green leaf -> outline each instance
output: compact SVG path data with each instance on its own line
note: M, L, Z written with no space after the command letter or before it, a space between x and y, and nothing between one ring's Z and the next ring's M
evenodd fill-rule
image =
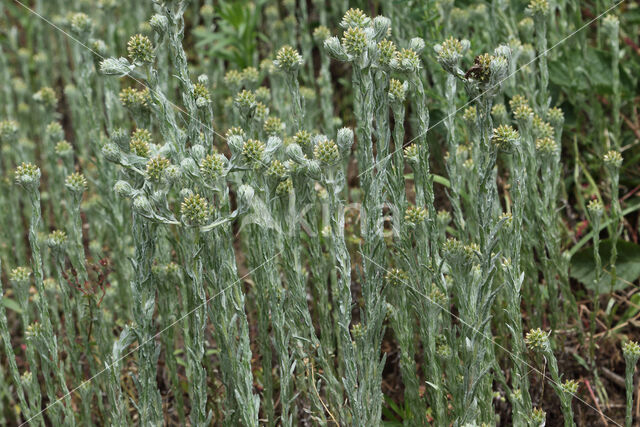
M594 287L595 273L595 264L593 256L593 248L586 248L579 250L572 258L570 276L579 281L588 289L592 291L596 291L600 294L608 293L611 289L611 276L609 273L610 267L608 264L611 252L611 240L603 240L600 244L600 255L603 262L603 270L601 279L598 285ZM618 241L617 247L618 251L618 256L616 264L617 270L617 279L613 289L615 292L624 289L640 277L640 246L631 242L625 241Z
M12 299L5 297L3 297L0 301L1 301L5 308L7 308L14 311L18 313L22 313L22 310L17 302Z
M384 399L387 406L383 406L382 410L383 416L389 419L389 421L385 422L384 426L393 426L402 425L401 421L404 417L403 410L389 397L385 395Z
M629 308L625 311L620 319L618 324L622 324L636 315L640 309L640 298L640 294L636 293L630 299Z

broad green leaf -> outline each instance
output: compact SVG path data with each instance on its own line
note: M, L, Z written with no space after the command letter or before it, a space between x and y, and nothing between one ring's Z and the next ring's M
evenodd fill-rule
M579 250L572 258L570 276L579 281L588 289L592 291L596 291L600 294L608 293L611 289L611 279L609 262L611 251L611 240L603 240L600 244L600 254L603 265L603 270L601 279L598 285L594 287L595 273L595 262L593 256L593 248L590 247ZM618 252L618 256L616 264L617 272L617 279L613 289L615 292L624 289L631 283L640 278L640 246L631 242L619 240L617 246Z
M12 299L6 298L8 297L3 297L0 301L1 301L5 308L7 308L14 311L18 313L22 313L22 310L17 302Z

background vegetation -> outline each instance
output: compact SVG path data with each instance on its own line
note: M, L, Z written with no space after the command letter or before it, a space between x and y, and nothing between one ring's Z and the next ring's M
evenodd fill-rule
M640 251L638 244L639 137L640 9L633 1L288 0L226 1L5 0L0 5L0 422L4 425L456 425L628 425L640 418L635 368L638 358Z

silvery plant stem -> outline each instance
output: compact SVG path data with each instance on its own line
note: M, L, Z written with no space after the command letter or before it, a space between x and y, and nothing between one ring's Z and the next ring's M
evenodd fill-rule
M70 278L75 284L66 286L77 286L83 288L87 293L78 290L74 291L74 301L79 323L86 326L78 328L82 336L82 342L90 373L97 373L99 368L92 351L92 337L96 340L97 348L101 349L106 341L102 333L104 325L102 318L102 312L97 305L99 290L92 294L92 290L84 289L90 286L89 277L87 270L82 233L82 222L80 209L82 194L71 194L67 203L68 217L67 231L69 238L69 246L67 251L71 264L77 273ZM94 393L95 388L86 388L87 397L91 400L90 396ZM95 383L102 385L102 381L99 377ZM88 405L83 405L84 410L89 410Z
M74 309L77 305L72 304L72 298L71 285L64 279L62 274L65 269L65 260L64 251L60 248L51 250L54 260L54 268L56 276L56 280L58 284L62 301L62 306L65 318L64 327L64 331L69 345L68 352L67 365L72 368L68 371L78 379L83 378L83 368L80 361L82 357L83 350L77 338L78 334L75 317L80 318L80 313ZM78 390L81 403L81 409L85 415L91 412L91 400L89 397L90 392L88 388L83 387Z
M25 398L25 391L21 380L19 371L17 366L15 353L11 343L11 336L7 320L5 306L3 302L4 293L1 285L0 288L0 336L1 336L5 354L8 362L10 375L17 393L21 408L23 408L24 416L27 418L31 418L33 414L37 412L37 408L32 408ZM43 420L39 417L34 420L34 424L40 424ZM2 271L2 262L0 259L0 276Z
M214 333L221 350L220 360L225 385L227 389L227 411L232 413L227 415L225 425L239 425L257 427L260 402L259 397L253 393L253 375L251 369L251 360L252 356L244 296L237 272L236 260L233 245L233 233L230 225L223 225L209 236L204 256L207 264L207 271L214 276L208 279L212 286L213 295L218 295L210 301L209 317L216 326ZM224 188L220 203L227 208L221 213L227 215L229 202L228 189Z
M186 230L186 239L184 251L184 268L189 279L185 285L187 305L187 313L190 313L187 319L188 326L185 339L188 344L186 353L187 357L187 377L189 381L189 394L191 405L190 420L193 425L207 425L210 421L211 414L207 415L206 407L207 399L206 372L203 365L203 360L205 351L206 305L206 297L203 274L203 264L201 256L204 246L199 230Z
M329 69L330 59L323 46L320 46L320 64L319 75L317 79L317 84L319 88L320 96L320 108L321 106L324 128L324 132L329 135L333 134L334 129L333 118L333 111L334 107L333 102L333 87L331 81L331 74Z
M129 408L123 395L120 378L122 367L122 355L126 350L135 340L135 333L129 325L126 325L121 332L118 340L114 341L111 354L107 360L109 361L106 367L109 377L108 381L107 394L111 405L110 412L111 422L113 426L122 427L130 425Z
M362 68L357 64L353 65L354 106L357 122L356 132L357 138L357 156L363 193L363 201L361 214L362 258L364 279L362 290L364 305L362 316L363 335L356 342L358 353L358 388L352 396L356 399L352 403L355 418L364 425L374 425L379 422L382 402L381 379L384 359L380 360L379 354L383 331L383 322L386 310L386 303L382 292L383 272L380 266L385 264L385 246L383 234L382 207L382 182L377 179L376 162L373 152L372 138L375 103L372 70L368 67Z
M506 271L507 317L509 323L508 327L512 338L511 355L514 373L512 382L513 389L520 393L513 398L514 412L514 425L526 426L532 410L532 404L529 390L528 367L522 362L526 356L526 348L523 331L521 307L521 291L524 278L521 263L522 232L524 217L524 208L527 202L526 189L526 176L525 155L520 141L515 146L511 164L512 168L512 192L513 196L512 213L512 225L506 229L509 234L505 239L508 244L508 262L503 266Z
M351 306L352 302L351 291L351 262L345 239L344 229L345 223L344 211L345 207L340 195L345 184L344 174L328 171L328 175L322 179L327 188L329 203L331 238L331 252L334 256L337 273L337 284L334 299L336 307L337 335L338 346L341 356L343 379L344 387L348 397L352 403L356 401L357 383L357 366L356 353L349 329L351 322ZM342 421L347 422L347 414L341 414Z
M140 346L138 350L138 375L136 379L139 395L138 406L141 424L145 426L161 426L163 421L161 399L156 380L156 373L159 350L154 338L155 330L153 317L155 306L155 300L156 286L152 279L152 266L156 235L155 231L156 225L145 219L137 213L133 213L133 219L132 228L135 248L134 265L134 276L131 282L133 303L132 305L133 317L136 324L135 331Z
M625 376L626 402L625 423L625 427L631 427L633 422L633 410L634 374L637 362L637 357L632 356L628 357L625 357ZM0 316L2 315L0 312Z
M38 234L42 220L40 193L37 188L28 190L31 204L31 219L29 229L29 241L31 249L31 264L37 291L36 303L40 317L42 332L35 339L41 357L41 366L45 380L45 385L50 403L57 401L54 384L51 375L51 368L59 372L58 346L56 337L53 332L48 301L43 282L44 278L41 249ZM59 417L59 408L55 404L54 421ZM59 387L66 389L66 384L63 380ZM73 424L73 415L67 422ZM35 364L31 368L35 374Z
M177 371L178 367L177 358L174 352L176 344L176 332L175 328L169 328L160 336L164 351L164 361L169 372L168 375L171 384L173 395L176 401L176 407L179 421L182 423L186 422L184 399L179 376ZM155 279L159 285L158 304L158 311L162 319L163 329L176 323L182 311L180 301L175 298L175 293L179 290L176 282L180 281L174 277L168 277L166 273L164 277Z
M258 317L258 343L260 348L260 352L262 369L262 383L263 387L262 402L265 417L269 426L275 425L275 414L273 398L274 386L272 372L272 360L273 356L269 331L269 320L270 314L269 293L266 285L259 285L255 287L256 297L256 305ZM253 250L249 250L249 254L253 259L251 265L255 266L260 265L258 255L253 244L252 246ZM255 231L252 230L248 235L254 235Z
M539 80L538 97L538 104L542 112L547 112L551 100L548 89L549 81L549 75L547 55L547 16L543 14L534 14L534 20L536 27L536 51L539 56L538 61Z
M315 363L316 359L314 353L319 351L318 360L322 361L322 368L328 378L332 378L332 371L316 334L307 300L306 282L301 260L302 248L300 238L299 210L296 201L296 194L292 192L289 196L282 199L277 207L277 211L280 221L280 225L284 235L282 242L283 252L282 263L290 301L286 306L287 324L293 335L292 345L296 360L297 369L306 376L311 368L309 365ZM310 384L309 390L305 390L314 405L316 412L323 414L324 410L318 394ZM310 381L314 381L313 377L309 374Z
M457 78L451 74L447 74L445 86L446 112L447 115L443 121L447 130L447 143L449 156L446 163L447 170L451 185L449 196L452 205L454 221L459 230L465 230L465 221L462 210L460 199L460 194L463 189L463 176L459 168L457 151L458 147L458 143L455 133L455 118L456 104Z

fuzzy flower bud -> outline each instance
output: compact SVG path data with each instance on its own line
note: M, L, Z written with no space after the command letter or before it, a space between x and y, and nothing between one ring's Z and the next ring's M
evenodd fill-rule
M26 163L24 162L16 168L15 173L15 180L17 184L23 187L28 190L34 190L38 188L40 183L41 172L38 167L31 163Z
M47 244L50 248L58 250L62 248L66 244L67 240L67 236L65 232L61 230L54 230L48 235L47 240Z
M437 221L442 227L446 227L451 221L451 215L448 211L444 210L440 210L437 214Z
M152 140L152 134L147 130L142 128L138 128L131 136L130 145L130 151L136 155L142 157L148 157L150 152L150 144Z
M549 333L544 332L539 328L528 331L525 337L525 342L530 350L537 352L545 352L551 350L549 339Z
M71 145L68 141L64 140L62 140L55 144L54 151L58 156L63 157L69 157L73 154L73 150Z
M533 127L533 131L534 135L538 138L550 138L554 135L554 130L550 123L545 121L537 115L534 115L532 123Z
M448 298L446 294L435 286L435 284L432 284L433 288L431 292L430 293L429 298L430 302L434 304L440 308L445 308L448 304Z
M427 216L427 210L423 207L413 206L409 206L406 211L404 219L411 225L414 226L421 223L426 220Z
M424 49L426 45L424 39L423 39L419 37L413 37L409 42L409 49L414 51L416 54L420 55Z
M546 16L549 12L550 7L548 0L531 0L529 4L526 9L527 13L534 16Z
M256 109L257 105L255 94L252 91L244 90L236 96L234 100L234 104L240 111L242 115L249 115Z
M279 70L284 72L291 73L296 72L304 62L301 56L298 51L291 47L287 45L282 47L276 54L276 58L273 63Z
M463 120L469 124L475 124L477 119L477 110L475 106L471 106L467 108L466 108L463 113Z
M392 286L395 287L405 284L409 281L409 277L408 273L401 269L397 268L391 268L385 276L386 281Z
M199 108L203 108L211 102L211 97L209 91L206 86L200 83L196 83L193 88L194 92L194 97L196 100L196 104Z
M121 153L119 148L115 143L108 142L102 146L101 152L105 158L109 161L116 163L120 161L121 157Z
M148 198L144 195L139 195L134 198L132 205L134 211L143 216L149 216L153 215L153 208Z
M49 123L46 128L45 133L47 137L50 141L61 141L64 137L64 132L60 123L56 121L52 121L54 122ZM1 135L1 128L0 130ZM1 127L1 122L0 126Z
M293 192L293 182L291 178L288 178L283 181L280 182L277 186L275 191L277 196L282 196L290 194Z
M500 149L505 151L509 151L517 142L519 138L518 132L509 125L500 125L499 127L494 129L491 139L493 143Z
M571 395L575 395L577 393L579 385L577 381L573 380L566 380L561 386L562 391L567 394Z
M280 161L276 159L272 161L267 171L267 174L278 178L284 178L287 174L287 169L285 165Z
M196 193L185 198L181 204L181 214L184 222L190 225L204 225L207 221L210 215L210 209L207 201L203 197Z
M120 180L115 183L113 188L116 194L122 198L126 198L131 196L133 192L133 188L132 187L128 182L121 180Z
M635 366L640 358L640 346L637 342L629 340L629 341L625 342L622 347L623 355L627 364Z
M338 130L337 135L336 141L339 148L342 153L348 153L354 141L354 131L350 128L345 127Z
M340 159L340 155L338 147L333 140L324 139L317 143L314 149L314 157L322 163L329 165L333 165L337 163Z
M613 14L608 14L603 20L603 28L610 37L612 39L617 41L619 30L619 20L617 16Z
M377 44L378 50L378 63L385 67L389 67L395 58L397 54L397 49L395 43L387 39L383 39Z
M341 28L347 29L353 27L365 27L370 24L371 20L363 11L357 8L352 8L347 10L340 24Z
M408 82L404 81L400 81L395 79L390 79L389 86L389 93L388 91L390 102L400 104L406 100L406 93L408 89Z
M264 123L263 128L265 132L268 136L276 136L280 134L284 129L284 124L281 119L277 117L271 116L266 119Z
M233 87L238 87L242 84L243 76L238 70L232 69L225 73L223 80L226 85Z
M367 37L365 32L362 28L358 27L350 27L344 32L342 40L342 44L344 48L347 53L356 57L360 56L365 50L367 46Z
M391 37L391 20L384 16L376 16L373 20L373 38L376 42L386 37Z
M71 18L70 22L72 31L77 35L87 37L92 31L93 25L92 21L86 14L82 13L75 13Z
M467 71L467 76L479 82L485 83L489 81L492 71L491 65L495 58L495 57L487 53L485 53L478 56L474 59L474 65L471 70Z
M304 149L307 149L311 147L312 141L312 134L309 132L305 130L299 130L293 137L293 142L297 144Z
M201 160L200 165L200 171L203 178L214 181L221 177L224 171L225 157L220 154L208 154Z
M65 186L72 194L79 195L83 193L87 187L87 181L85 177L81 173L75 172L68 176L65 180Z
M254 67L248 67L241 71L241 76L242 82L246 85L250 86L254 86L258 84L260 76L259 71Z
M150 182L157 183L161 182L164 176L164 171L168 168L170 164L169 160L163 157L158 156L148 160L146 166L146 177Z
M405 158L411 162L417 162L419 153L418 152L418 147L416 144L412 144L404 148L404 154Z
M20 266L11 270L9 277L10 282L14 285L20 286L28 283L31 275L31 271L28 267Z
M25 337L29 340L33 340L38 338L42 336L43 330L42 325L38 322L34 322L30 324L25 328Z
M269 89L269 88L262 86L258 88L254 91L254 93L257 101L264 103L269 103L271 99L271 93Z
M531 419L534 426L544 426L546 422L546 412L539 408L534 408L531 415Z
M461 41L455 38L451 37L439 44L434 46L434 49L437 55L437 59L444 69L450 72L454 72L458 67L463 54L469 47L470 44L468 40L463 40Z
M560 128L564 122L564 115L561 109L557 107L552 107L554 108L550 108L547 112L547 119L554 128Z
M150 18L149 23L151 27L159 36L163 36L166 32L168 28L168 19L164 16L160 14L155 14Z
M532 18L528 17L524 17L518 24L518 28L520 32L523 41L529 41L532 39L535 28L535 25Z
M443 245L443 253L445 257L450 264L458 264L462 263L468 265L473 260L475 253L478 249L476 244L465 245L460 241L454 238L448 238Z
M17 122L12 120L8 120L0 122L0 143L12 143L16 141L18 137L18 132L19 128Z
M33 100L46 108L55 109L57 105L58 100L55 92L52 88L48 87L43 87L37 92L33 95Z
M230 139L232 137L237 136L243 138L245 137L245 132L242 128L238 127L231 127L226 131L225 136L226 139Z
M206 20L210 20L211 19L215 16L215 12L213 6L205 4L200 9L200 13L202 17Z
M421 67L420 59L417 52L411 49L402 49L397 53L395 61L396 68L400 71L411 73L417 72Z
M521 104L516 107L513 111L514 118L519 121L525 121L532 120L534 116L534 114L533 110L530 106L525 104Z
M544 137L546 138L541 138L536 140L536 151L540 154L545 157L550 157L554 155L558 152L558 146L555 140L549 137Z
M613 150L609 150L603 157L604 164L607 169L613 172L618 170L622 164L623 158L619 151Z
M247 162L254 165L254 167L259 167L261 163L263 154L265 150L265 144L258 140L250 139L245 142L243 146L242 151L243 156Z
M123 106L129 109L134 111L139 110L141 111L147 109L150 101L150 95L148 89L140 90L133 88L125 88L119 93L119 98Z
M592 199L587 205L587 210L589 214L593 219L593 221L599 221L602 216L604 212L604 208L601 202L597 199Z
M336 59L343 61L347 61L349 58L345 49L341 44L338 38L336 36L325 39L324 43L324 47L331 56Z
M329 29L325 26L320 25L316 28L313 33L313 38L316 43L321 46L323 45L325 40L331 37L331 33Z
M153 46L149 38L141 34L136 34L130 38L127 45L129 57L133 63L142 64L146 63L150 63L154 60L154 55Z

